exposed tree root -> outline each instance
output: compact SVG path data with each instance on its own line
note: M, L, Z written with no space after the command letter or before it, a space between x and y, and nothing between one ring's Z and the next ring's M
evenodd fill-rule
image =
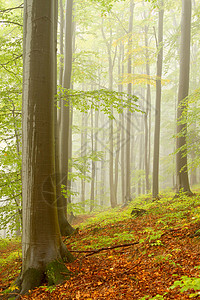
M179 198L182 193L187 196L190 197L195 196L195 194L189 190L190 191L185 191L179 190L181 191L176 192L176 194L175 194L173 199L175 199Z
M43 261L43 266L36 268L29 268L23 273L21 272L19 276L11 288L12 292L9 292L8 297L11 297L8 299L20 299L20 295L27 294L29 291L46 283L49 285L56 285L62 283L70 278L71 273L63 262L73 262L75 259L73 255L68 250L64 244L61 244L60 255L61 253L61 258L45 263Z
M20 295L22 295L26 294L31 290L37 287L46 283L50 286L60 284L69 279L71 275L71 273L65 265L63 261L61 260L55 260L47 264L45 269L35 268L30 268L22 275L20 275L15 283L16 289L9 294L10 299L20 299Z

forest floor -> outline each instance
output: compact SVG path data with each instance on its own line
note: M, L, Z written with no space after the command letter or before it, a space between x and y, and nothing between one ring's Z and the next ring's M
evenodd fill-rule
M82 217L82 223L79 222L79 233L64 240L69 250L71 250L76 258L75 262L66 265L72 273L71 279L56 286L45 286L37 288L20 299L76 299L80 300L99 299L137 299L141 300L148 299L200 299L200 196L198 193L190 198L183 194L178 198L174 199L172 194L163 194L159 200L153 202L151 198L140 197L132 202L126 207L107 210L103 213L97 213L91 216ZM6 299L5 289L9 287L19 273L21 266L20 242L14 241L0 240L0 299Z

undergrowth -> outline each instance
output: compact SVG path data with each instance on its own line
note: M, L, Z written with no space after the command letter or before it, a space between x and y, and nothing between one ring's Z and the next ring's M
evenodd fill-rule
M177 290L179 294L187 292L190 298L199 296L200 286L200 277L198 264L194 265L196 271L195 276L190 276L189 273L184 273L184 269L182 263L178 259L182 252L182 248L178 244L174 247L168 247L169 240L163 238L169 233L173 232L177 233L173 238L178 240L185 237L188 228L193 224L196 229L194 242L198 243L200 236L200 198L199 194L189 197L183 193L179 194L179 198L175 198L173 193L169 192L161 195L159 200L153 201L150 195L141 196L131 202L125 207L119 206L114 209L107 209L103 212L96 212L90 215L88 219L79 226L79 235L70 237L65 240L70 249L75 251L77 250L81 251L98 249L131 243L138 243L140 252L133 254L127 254L128 263L133 263L143 255L147 261L149 259L148 264L153 264L161 268L166 265L177 270L181 270L181 276L175 273L171 282L167 289L163 293L153 294L148 294L138 299L142 300L149 299L165 299L170 291ZM15 249L11 248L9 252L0 258L1 271L9 264L13 264L21 257L21 253ZM10 247L11 242L8 240L0 239L0 250L2 251ZM131 215L132 209L143 209L146 214L139 216ZM52 295L56 289L55 287L46 288ZM113 253L110 257L116 257Z

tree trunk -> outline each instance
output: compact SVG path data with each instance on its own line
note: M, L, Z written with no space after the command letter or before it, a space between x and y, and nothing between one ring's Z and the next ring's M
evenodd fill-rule
M177 174L177 182L178 192L187 192L188 194L192 194L190 189L188 177L187 158L186 138L187 132L187 122L180 122L183 115L186 111L188 102L186 98L188 97L189 83L190 59L190 49L191 27L191 0L182 0L182 9L181 32L180 57L180 62L179 85L178 96L177 119L177 145L176 145L178 152L176 156Z
M144 146L145 152L144 160L145 170L145 174L146 192L149 193L150 191L150 182L149 178L150 168L150 160L149 153L150 149L150 145L149 141L150 137L149 131L150 133L150 127L148 121L148 120L150 117L151 97L151 89L149 81L147 84L146 101L146 109L144 117L144 121L145 139L145 148ZM149 27L145 26L145 35L146 61L146 71L147 77L150 77L150 67L149 60L148 41L148 28Z
M130 167L131 163L131 150L130 152L131 146L131 113L129 109L127 111L127 115L126 134L126 184L125 188L126 188L125 196L126 202L131 200L131 171ZM128 50L128 74L132 74L132 40L133 20L133 16L134 4L133 0L131 0L130 3L130 9L129 24L129 28L128 33L129 31ZM128 83L127 91L130 96L132 92L132 83Z
M96 111L95 109L95 129L94 140L95 144L94 146L95 156L97 155L98 147L98 135L99 119L99 111ZM98 197L98 161L95 161L95 180L96 178L95 187L95 198L97 201Z
M60 170L59 174L60 178L59 182L56 183L63 186L67 194L68 186L68 174L69 144L70 120L70 105L68 96L65 94L62 99L61 103L60 138L60 164L59 168ZM71 80L72 60L72 20L73 0L67 0L66 3L65 33L65 47L64 64L63 81L62 85L66 93L68 89L70 89ZM67 199L62 195L58 198L59 204L59 208L58 212L60 229L62 235L68 235L73 234L74 230L68 222L66 217L67 213Z
M156 89L156 99L155 120L154 141L154 146L153 167L153 189L152 194L153 198L157 198L159 193L159 163L160 141L160 121L161 99L161 78L162 74L163 52L163 25L164 11L163 6L164 4L162 0L160 0L159 20L158 21L158 49L157 64L157 68Z
M95 162L92 158L92 165L91 178L91 182L90 199L90 213L93 210L94 206L94 194L95 178ZM91 153L93 156L94 152L94 128L93 113L93 109L91 109Z
M117 203L117 199L115 198L114 181L114 154L113 135L113 120L111 119L109 119L109 174L110 194L110 203L112 208L116 207ZM104 40L106 44L108 57L109 67L109 73L108 71L109 79L109 90L113 91L113 69L115 58L112 60L111 50L112 42L112 29L110 29L109 43L108 40L106 38L103 28L103 24L102 26L102 35ZM113 108L111 104L111 113L113 116ZM110 28L112 28L111 24L110 23Z
M101 160L101 175L100 192L100 204L102 208L105 203L104 199L105 197L105 147L103 142L105 141L105 136L104 119L104 115L101 111L101 122L102 126L101 141L101 151L103 155L103 158Z
M46 273L47 281L51 284L56 284L62 281L64 276L60 272L68 276L69 272L62 263L62 259L67 253L71 259L72 257L62 242L59 228L57 212L55 184L55 166L54 143L54 123L53 118L54 110L55 76L54 78L55 52L55 33L54 29L55 23L55 13L56 1L52 0L47 2L42 2L38 0L27 0L24 4L24 72L23 97L23 119L22 176L23 218L22 257L22 271L17 283L19 287L19 291L22 295L37 286L40 285Z
M117 199L117 198L118 192L117 194L118 186L118 180L119 164L120 148L120 132L121 128L120 127L120 122L117 127L117 133L116 148L115 165L115 182L114 189L115 195L115 199Z
M85 161L87 153L87 122L88 118L87 113L82 112L82 123L81 140L81 154L83 166L83 172L82 170L84 177L86 174L86 173L85 169L86 165ZM85 183L85 178L81 179L81 204L84 209L85 207L85 192L86 188Z
M121 170L121 191L122 203L126 202L125 201L125 125L124 118L124 114L123 111L120 115L121 133ZM124 46L122 43L121 48L121 62L122 60L121 75L123 79L124 71L124 63L123 65L124 57ZM121 84L120 87L120 91L123 92L123 84Z

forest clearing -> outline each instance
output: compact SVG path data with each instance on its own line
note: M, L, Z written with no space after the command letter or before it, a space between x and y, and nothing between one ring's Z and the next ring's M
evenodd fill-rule
M100 299L135 299L140 300L149 299L200 299L200 267L199 263L200 251L200 196L198 192L193 197L182 195L174 200L172 193L163 194L159 201L152 202L152 198L143 196L130 203L129 207L112 209L102 213L80 216L81 224L77 216L75 227L79 226L79 232L75 235L64 239L64 241L68 248L76 257L75 262L66 265L71 272L70 279L56 286L43 286L35 289L25 296L21 296L19 299L69 299L73 300ZM0 241L1 260L0 277L1 299L7 299L5 288L9 294L8 286L12 283L18 274L21 267L21 256L20 243ZM145 213L135 216L131 213L135 207L144 209Z

